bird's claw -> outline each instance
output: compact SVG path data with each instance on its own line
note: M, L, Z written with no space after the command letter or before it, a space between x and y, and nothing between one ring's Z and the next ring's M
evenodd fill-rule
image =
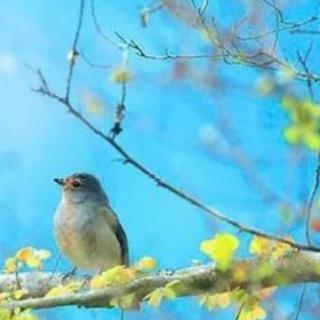
M77 267L74 267L72 270L66 273L62 276L61 281L63 283L70 278L74 277L76 275Z

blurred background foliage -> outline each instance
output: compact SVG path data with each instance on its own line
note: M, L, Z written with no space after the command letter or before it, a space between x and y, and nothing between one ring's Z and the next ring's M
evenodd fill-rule
M135 158L174 185L194 195L207 204L240 222L274 234L288 235L301 242L305 241L306 212L316 178L317 154L320 148L319 127L319 42L319 2L310 0L258 0L202 1L172 0L148 3L142 0L97 1L86 3L83 26L77 55L70 51L78 17L79 4L74 1L17 1L1 0L0 5L0 168L0 259L4 260L22 247L29 245L48 249L54 254L47 264L48 269L53 268L58 254L52 231L52 217L61 194L51 180L80 170L94 173L102 180L111 201L127 232L133 262L146 254L157 258L161 268L177 268L192 265L193 260L209 261L199 250L201 241L210 238L217 232L231 232L241 239L242 246L237 256L248 256L249 236L220 223L157 186L133 168L122 163L118 154L108 147L54 101L31 91L38 86L38 78L31 68L41 68L53 91L64 91L66 70L71 59L76 59L76 70L71 98L77 109L106 134L114 124L116 108L123 97L123 84L126 88L123 132L116 138ZM146 308L142 313L128 312L127 319L186 319L234 318L233 308L213 313L199 308L196 299L187 298L165 303L158 309ZM300 297L301 285L279 289L264 305L271 319L293 319ZM44 319L87 318L93 319L103 317L118 319L118 311L66 309L39 312ZM301 312L301 319L315 319L320 315L318 285L309 285ZM310 221L312 241L319 244L320 219L319 202L315 192ZM64 259L58 266L59 271L67 271L71 266Z

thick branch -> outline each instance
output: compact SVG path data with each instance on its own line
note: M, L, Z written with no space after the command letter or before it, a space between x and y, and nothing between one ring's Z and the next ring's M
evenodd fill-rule
M49 273L26 273L20 274L21 285L29 291L29 298L19 301L14 301L2 304L1 306L9 309L20 308L31 308L38 309L72 305L88 307L106 307L112 298L120 298L130 293L134 293L139 301L142 301L145 296L153 290L164 286L172 281L179 281L174 287L177 297L198 295L206 292L217 293L221 293L226 292L235 288L242 288L248 290L258 290L268 287L310 282L320 282L320 277L319 268L320 258L319 254L295 252L288 256L280 259L272 264L272 272L267 274L261 275L256 271L266 262L271 263L268 259L264 261L259 259L241 260L234 262L232 268L228 271L223 273L215 268L213 264L199 266L178 270L173 275L161 274L157 274L141 277L125 285L118 286L97 290L88 290L75 294L58 297L41 297L48 289L57 285L61 282L61 275L57 274L53 275ZM15 285L16 280L13 275L0 275L0 291L7 291ZM243 275L239 278L239 271Z

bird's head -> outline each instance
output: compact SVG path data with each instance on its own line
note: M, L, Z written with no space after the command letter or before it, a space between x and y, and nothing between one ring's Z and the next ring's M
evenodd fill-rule
M68 199L72 200L72 202L81 202L88 198L95 198L106 197L104 192L98 179L94 175L87 173L75 173L65 178L55 178L53 181L60 185L63 189L64 196Z

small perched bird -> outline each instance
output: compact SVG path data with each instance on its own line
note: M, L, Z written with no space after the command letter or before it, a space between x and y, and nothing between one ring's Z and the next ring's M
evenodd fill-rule
M99 181L95 176L87 173L76 173L64 179L57 178L53 180L63 187L63 191L61 200L55 214L54 221L55 234L58 246L64 255L77 267L88 270L98 272L120 264L127 265L129 261L127 237L116 215L110 206L108 198Z

